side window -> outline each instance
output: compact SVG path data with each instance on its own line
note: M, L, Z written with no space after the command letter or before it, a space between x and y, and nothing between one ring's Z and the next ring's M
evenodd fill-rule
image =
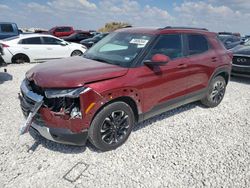
M202 53L208 51L209 47L209 45L207 39L202 35L188 35L188 44L189 50L188 48L189 54L190 55L200 54Z
M78 36L80 38L88 38L90 36L87 34L79 33Z
M62 32L63 30L63 28L59 28L61 27L57 28L56 27L55 32Z
M41 44L41 38L39 37L32 37L34 38L21 39L23 40L19 41L19 44L30 45Z
M71 28L69 27L64 27L62 30L62 32L70 32L71 30Z
M48 45L58 45L62 43L62 41L52 37L42 37L43 39L43 44Z
M182 39L181 34L170 34L166 35L161 35L158 41L151 50L147 56L146 59L151 59L153 55L158 54L163 54L169 57L171 58L169 59L174 59L179 58L185 56L183 55L182 44Z
M0 26L0 28L1 26L0 31L4 33L9 33L14 32L14 30L11 24L1 24Z

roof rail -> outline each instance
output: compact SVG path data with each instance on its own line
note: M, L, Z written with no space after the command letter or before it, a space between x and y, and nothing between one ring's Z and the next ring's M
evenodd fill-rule
M202 30L207 31L209 30L205 28L201 28L189 27L178 27L166 26L168 27L160 28L161 30L164 29L189 29Z

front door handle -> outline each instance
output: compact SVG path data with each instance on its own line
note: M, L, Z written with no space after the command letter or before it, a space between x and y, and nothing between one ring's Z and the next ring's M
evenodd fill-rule
M182 69L187 68L189 66L186 64L181 64L177 66L177 68Z

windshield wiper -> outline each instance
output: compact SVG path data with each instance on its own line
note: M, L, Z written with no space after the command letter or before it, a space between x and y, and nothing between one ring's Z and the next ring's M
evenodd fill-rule
M93 60L105 63L115 65L120 65L120 63L116 63L109 61L99 58L90 58Z
M105 63L115 65L120 65L120 63L116 63L109 61L99 58L90 57L86 57L86 55L82 56L88 59L95 60L96 61Z
M96 61L112 64L111 63L103 59L99 58L89 58Z

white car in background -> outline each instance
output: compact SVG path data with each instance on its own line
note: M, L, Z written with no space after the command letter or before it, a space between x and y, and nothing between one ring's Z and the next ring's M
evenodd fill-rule
M0 41L0 53L5 63L12 63L35 62L42 62L47 60L63 58L73 56L80 56L86 51L86 47L80 44L67 42L63 40L53 36L44 34L25 34L14 37L8 38Z

